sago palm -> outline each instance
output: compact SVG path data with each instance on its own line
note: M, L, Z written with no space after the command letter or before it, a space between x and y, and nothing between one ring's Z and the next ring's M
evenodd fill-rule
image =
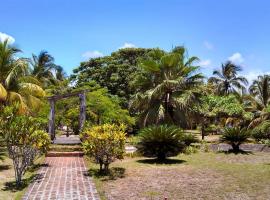
M15 102L19 102L20 106L20 110L23 112L30 108L37 108L40 102L39 98L43 97L45 94L44 90L40 87L39 82L34 78L29 75L29 71L28 60L23 58L15 58L16 53L20 52L20 50L8 44L8 40L3 41L5 42L0 42L0 101L5 104Z
M202 74L196 72L199 67L192 64L199 59L196 57L186 58L186 49L183 47L176 47L171 53L166 53L160 50L153 50L149 55L149 59L141 61L141 66L145 73L139 78L139 86L141 90L136 96L131 105L134 109L140 113L142 125L145 126L148 124L157 124L161 122L180 124L184 121L185 113L191 104L198 99L199 93L197 90L198 86L201 85L203 78Z
M221 70L215 70L213 73L214 76L209 78L208 82L212 84L216 87L216 93L220 95L226 95L232 93L240 93L238 92L244 93L245 91L245 87L248 83L247 79L246 78L242 76L238 76L237 73L241 71L241 67L236 65L229 61L224 64L222 64Z

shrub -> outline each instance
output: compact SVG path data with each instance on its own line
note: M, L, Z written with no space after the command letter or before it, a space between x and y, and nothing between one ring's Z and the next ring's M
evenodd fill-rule
M190 133L185 133L187 134L182 134L181 139L185 144L187 146L189 146L193 143L198 143L199 141L194 135Z
M242 143L246 142L248 138L250 135L250 131L245 128L242 129L238 127L231 127L229 128L225 128L223 135L221 136L221 140L222 142L226 142L232 146L233 150L234 151L238 151L240 150L239 147Z
M165 160L167 156L168 157L171 156L175 156L179 153L184 150L185 144L184 140L183 142L184 137L183 136L184 134L182 130L174 126L162 125L158 126L153 126L142 129L139 134L140 140L137 146L139 152L143 155L147 157L156 157L160 160Z
M95 160L100 166L100 172L104 172L107 173L109 169L109 164L116 159L122 159L125 152L125 126L121 125L119 126L115 124L106 124L102 125L97 125L85 130L82 135L83 141L83 147L86 154L95 158Z
M252 137L257 141L265 140L270 139L270 121L266 120L268 121L265 121L260 124L252 130Z
M15 173L16 182L17 186L20 186L22 181L22 177L26 171L29 166L31 166L37 154L42 151L46 151L51 141L48 134L42 130L40 130L43 122L41 120L30 117L31 116L19 115L17 113L16 108L10 107L6 107L1 110L2 112L0 118L0 133L4 139L4 141L7 147L9 156L13 161Z

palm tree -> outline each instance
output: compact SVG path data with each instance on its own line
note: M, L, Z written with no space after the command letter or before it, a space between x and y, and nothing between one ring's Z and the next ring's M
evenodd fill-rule
M224 64L222 64L222 66L221 70L215 70L213 73L214 77L210 77L208 81L210 83L215 85L216 87L216 93L220 95L226 95L232 93L237 93L241 90L241 93L245 93L245 87L248 83L247 79L245 77L241 76L237 76L237 73L241 71L241 67L236 65L229 61Z
M250 123L250 127L253 127L268 119L270 119L270 76L268 75L264 75L262 76L258 76L256 81L255 79L249 89L249 90L251 96L249 99L249 103L251 106L252 110L255 114L255 119Z
M157 49L149 53L149 59L141 61L141 66L144 72L144 74L138 78L140 92L137 93L136 96L130 106L141 114L142 125L145 126L149 124L156 124L164 122L168 123L171 122L176 124L184 121L186 111L191 104L198 99L199 93L196 87L202 84L203 78L202 74L196 72L199 66L193 66L193 63L199 59L196 57L186 58L186 49L183 47L178 47L167 53Z
M41 51L38 56L37 56L33 54L30 63L32 66L32 75L38 79L43 85L46 89L50 84L56 85L58 81L60 81L64 80L65 76L65 74L62 67L54 63L54 58L46 51Z
M258 103L259 108L264 108L268 106L270 102L270 76L268 75L264 75L262 76L258 76L257 80L254 80L252 84L249 89L250 94L255 98L257 103Z
M28 60L24 58L15 58L16 53L21 52L21 50L9 45L7 40L3 41L5 42L0 42L0 101L5 104L15 102L19 102L20 106L20 111L24 112L30 108L34 108L38 107L39 102L39 98L44 97L45 93L37 80L29 75L30 73L28 62Z

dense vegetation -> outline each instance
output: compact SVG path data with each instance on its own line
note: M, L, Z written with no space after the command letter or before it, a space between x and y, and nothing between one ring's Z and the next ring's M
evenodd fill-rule
M7 40L0 43L0 110L18 108L12 115L16 123L28 122L24 117L39 119L43 122L38 130L40 134L34 134L30 131L14 129L10 130L14 134L29 134L33 141L40 141L46 147L46 138L42 136L47 127L49 107L46 97L57 94L63 94L87 89L86 127L88 128L88 137L97 139L95 144L98 148L99 138L91 131L91 127L101 131L103 126L116 127L123 124L127 127L126 132L135 134L141 131L141 150L144 155L150 154L162 159L182 151L183 147L188 144L187 140L193 141L192 135L187 136L186 140L175 130L186 129L196 129L201 130L202 138L210 132L224 134L221 140L231 143L235 150L239 150L239 145L250 136L248 129L253 129L251 136L255 138L257 142L269 142L270 138L270 76L262 74L248 86L246 78L239 75L242 67L230 62L225 61L220 70L215 70L212 77L207 80L200 71L199 60L196 56L188 56L186 48L181 46L173 48L170 52L159 49L127 48L119 50L105 57L93 58L81 63L68 78L62 67L56 64L53 57L46 51L42 51L37 55L33 54L31 58L18 57L18 53L23 51L10 45ZM66 126L76 134L79 134L78 120L79 110L78 98L69 98L56 103L56 127ZM160 137L167 144L166 149L159 147L153 151L147 146L148 140L159 141ZM113 134L104 134L104 139L116 141L111 145L123 143L123 139ZM112 154L112 160L102 161L107 171L109 163L123 154ZM9 131L2 128L1 137L8 138ZM90 152L95 151L87 146L87 152L95 156L98 161L102 159ZM7 125L7 119L1 111L2 124ZM25 146L29 147L35 144L23 139ZM17 142L11 145L20 146L21 144ZM111 149L115 149L114 145Z

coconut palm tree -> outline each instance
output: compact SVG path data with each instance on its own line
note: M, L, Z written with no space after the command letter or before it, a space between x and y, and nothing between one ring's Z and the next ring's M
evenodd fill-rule
M60 81L64 80L65 76L65 74L62 67L54 63L54 58L46 51L41 51L38 56L37 56L33 54L30 63L33 69L31 74L39 80L43 85L46 89L50 84L56 85L58 81Z
M197 89L198 86L202 84L203 78L202 74L196 72L199 67L192 64L199 59L196 57L186 58L186 49L183 47L178 47L167 53L157 49L149 53L149 58L145 60L142 60L140 65L144 71L144 75L140 76L138 79L140 91L136 95L130 106L140 113L142 126L145 126L149 124L157 124L162 122L178 124L185 121L185 113L190 105L197 100L200 94Z
M29 75L30 73L30 69L28 63L28 59L22 58L16 58L15 54L22 51L13 46L9 46L8 40L3 41L5 42L0 42L0 101L5 104L15 102L19 102L20 106L20 111L24 112L30 108L36 108L40 102L39 99L45 95L44 91L37 80Z
M252 110L255 114L255 119L250 123L250 127L253 127L268 119L270 119L270 76L268 75L264 75L262 76L258 76L256 80L255 79L249 89L250 94L251 96L249 99L249 104L251 105L252 109Z
M254 80L252 84L249 89L250 94L255 98L259 108L264 108L268 106L270 102L270 76L268 75L264 75L262 76L258 76L257 80Z
M237 93L242 92L240 93L245 93L245 87L248 83L247 79L246 78L242 76L238 76L237 73L241 71L241 67L236 65L229 61L224 64L222 64L221 70L215 70L213 73L214 77L210 77L208 81L210 83L215 85L216 87L216 93L220 95L227 95L231 93Z

